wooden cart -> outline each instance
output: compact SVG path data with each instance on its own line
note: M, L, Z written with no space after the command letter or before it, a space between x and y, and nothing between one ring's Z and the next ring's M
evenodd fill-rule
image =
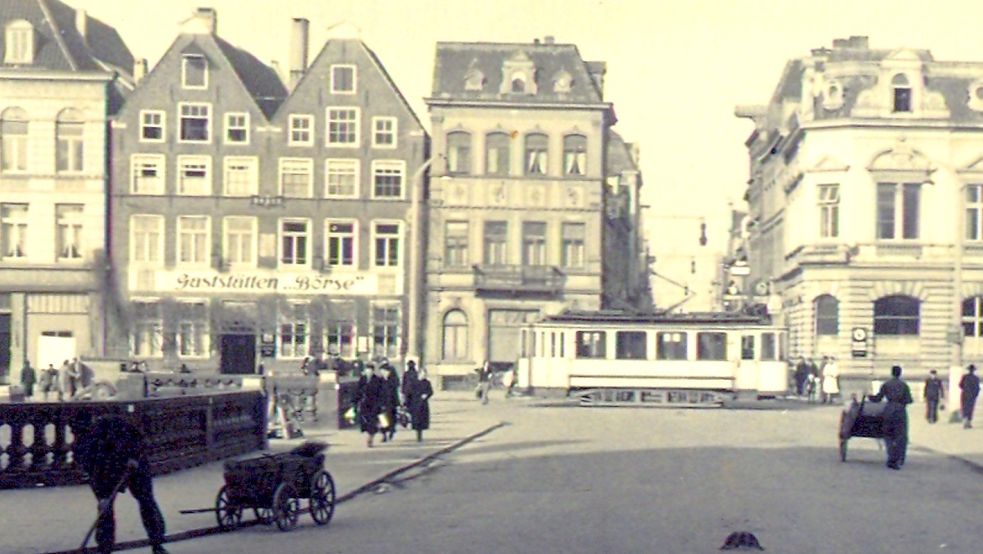
M847 442L850 438L859 437L883 439L883 413L886 403L868 402L866 396L858 403L854 400L844 410L841 415L839 435L839 450L841 462L845 462L847 455Z

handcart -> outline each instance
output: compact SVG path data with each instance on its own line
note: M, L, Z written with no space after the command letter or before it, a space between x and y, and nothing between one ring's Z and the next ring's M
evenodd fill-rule
M841 462L845 462L847 455L847 443L850 438L859 437L884 439L883 426L883 414L886 403L869 402L865 395L859 403L854 399L843 411L841 415L839 437L839 450Z

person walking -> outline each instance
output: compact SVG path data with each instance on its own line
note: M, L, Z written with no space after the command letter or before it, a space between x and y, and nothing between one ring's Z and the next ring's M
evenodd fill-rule
M908 424L906 406L913 402L909 387L901 378L902 372L901 366L895 364L892 368L892 378L886 381L881 387L878 393L869 397L873 402L879 402L883 399L887 398L887 404L884 410L882 428L887 448L887 467L899 471L905 460L908 434Z
M974 364L970 364L967 369L967 374L963 375L959 384L961 391L961 409L964 422L964 428L968 429L972 427L972 421L976 400L980 391L980 381L979 377L975 375L976 368Z
M403 399L403 404L409 409L409 399L415 388L419 375L416 366L416 362L412 360L407 362L407 367L403 374L401 388Z
M490 360L486 360L481 368L477 369L479 383L478 384L478 396L482 403L483 404L487 404L489 400L489 392L491 385L491 381L493 373Z
M34 386L37 381L36 373L29 360L25 360L21 373L21 383L23 387L25 400L30 400L33 396Z
M839 386L839 378L838 365L834 356L829 356L825 361L822 370L822 403L833 403L840 393Z
M79 443L75 450L80 466L89 475L89 483L98 501L99 514L96 525L96 542L100 553L112 553L115 542L114 492L121 483L120 493L128 489L138 503L142 521L152 547L153 554L168 554L163 546L165 535L165 522L154 496L146 445L140 432L135 426L119 415L104 416L92 422L89 413L84 411L79 424Z
M59 402L66 400L70 400L73 392L72 388L71 365L69 360L64 360L58 371L58 380L59 386L57 390Z
M433 388L426 376L426 372L421 370L418 377L413 383L410 393L407 397L407 408L411 417L411 426L416 432L417 442L422 442L423 435L423 431L429 428L430 422L430 416L429 399L433 394Z
M794 375L796 387L796 394L801 397L805 391L805 386L809 376L808 366L804 357L800 355L798 364L796 366Z
M937 377L937 371L933 369L930 372L930 376L926 379L923 391L923 398L926 403L926 418L929 423L933 424L937 422L940 403L944 398L944 390L942 381Z
M400 379L392 365L387 363L381 366L382 372L382 377L385 382L383 398L383 407L382 412L387 415L387 424L382 430L382 441L386 442L393 439L396 431L397 423L397 414L400 403Z
M374 363L365 364L363 373L358 382L355 402L360 430L368 434L367 441L367 447L372 448L374 436L379 430L379 417L382 406L382 399L385 389L385 383L381 377L375 374Z
M58 371L53 366L53 364L49 364L48 368L42 371L40 379L40 386L44 401L48 402L49 393L55 391L59 391L58 376Z

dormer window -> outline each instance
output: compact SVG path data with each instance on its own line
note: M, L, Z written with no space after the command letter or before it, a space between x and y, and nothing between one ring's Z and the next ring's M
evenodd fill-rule
M553 80L554 88L554 92L559 93L569 93L572 85L572 76L564 70L562 70L555 75Z
M182 84L184 88L193 89L203 89L207 88L208 72L207 62L203 55L186 55L183 57L182 76Z
M466 91L482 91L485 81L484 73L476 69L472 69L466 74L464 87Z
M499 93L504 94L526 94L533 95L537 94L536 75L536 68L534 63L525 52L519 50L503 62L502 71L502 83Z
M912 112L912 90L906 76L902 74L897 74L892 78L893 102L893 112L897 113L904 112Z
M5 33L5 49L4 64L29 64L33 63L34 55L34 30L32 25L26 20L18 20L10 23L6 26Z
M832 111L842 108L844 101L844 92L842 84L836 80L832 80L828 82L827 81L823 94L822 104L824 109Z
M526 84L524 75L520 74L513 74L511 82L511 92L521 94L526 92Z

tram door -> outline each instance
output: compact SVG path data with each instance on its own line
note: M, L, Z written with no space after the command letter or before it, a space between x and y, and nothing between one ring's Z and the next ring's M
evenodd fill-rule
M520 330L523 325L535 321L539 316L539 310L515 310L496 309L488 311L488 341L487 345L488 359L494 363L513 365L520 355Z
M735 388L738 390L756 390L758 386L757 380L758 370L758 361L759 357L757 352L758 340L755 334L748 333L741 335L741 355L737 367L737 373L735 376Z

